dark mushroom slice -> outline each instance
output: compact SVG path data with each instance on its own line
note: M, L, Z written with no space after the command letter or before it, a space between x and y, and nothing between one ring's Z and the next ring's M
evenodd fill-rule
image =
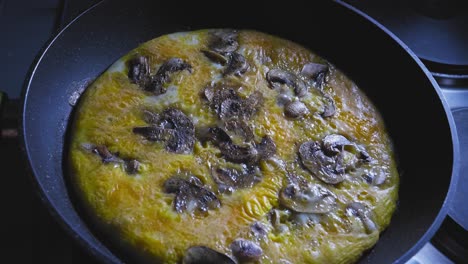
M236 264L236 262L226 255L205 246L191 246L186 252L182 262L184 264Z
M151 124L157 124L157 123L160 119L160 115L156 113L152 112L148 110L144 110L143 113L143 119L146 123Z
M290 117L291 118L299 118L307 114L308 110L304 103L303 103L299 101L296 101L286 104L284 109L286 116Z
M258 221L255 221L250 227L251 232L256 238L263 239L267 237L268 231L268 227L264 224Z
M322 143L324 150L328 153L333 154L337 154L343 151L344 147L347 146L354 146L354 144L345 137L341 135L335 134L331 134L326 136L325 136L322 141L324 143Z
M141 135L150 141L166 141L175 136L176 133L174 129L168 129L151 126L147 127L136 127L132 129L133 133Z
M334 116L336 112L336 108L334 100L329 96L325 96L324 99L326 103L325 103L323 112L321 114L322 117L326 118Z
M363 146L358 145L354 142L350 141L345 137L341 135L335 134L330 134L325 137L322 141L323 147L326 153L330 153L335 154L342 153L345 151L350 153L354 155L358 159L363 162L368 162L372 161L372 159Z
M139 55L137 55L137 56L131 59L127 62L128 68L128 78L132 81L130 82L138 84L143 87L144 85L148 80L150 74L150 70L149 61L147 57Z
M319 214L327 213L335 209L336 205L336 199L332 192L326 188L321 186L317 184L309 184L305 186L301 186L294 184L289 184L280 191L279 200L281 205L296 212L303 213L321 213Z
M98 145L93 147L92 152L100 156L103 163L113 163L111 162L118 163L122 160L115 155L111 153L105 145Z
M129 160L125 160L124 165L125 169L128 174L132 175L137 173L140 167L140 162L135 159L127 159Z
M237 145L232 143L232 140L227 142L223 142L218 145L221 152L226 159L227 160L236 163L240 163L253 164L258 162L258 150L251 144Z
M216 30L211 32L209 41L208 48L216 52L224 54L233 52L237 50L239 46L238 39L238 34L235 30L231 30L227 29L228 30Z
M227 99L223 101L220 105L218 112L219 117L225 120L231 118L249 118L254 115L263 104L263 97L260 92L255 92L246 99L240 99L242 98L234 99Z
M249 262L258 261L261 257L263 255L263 251L261 247L259 245L252 241L240 238L238 238L231 243L230 247L234 256L241 262Z
M362 222L365 228L367 233L372 233L376 231L378 231L378 227L374 220L374 216L372 210L362 203L356 202L351 202L346 208L346 213L351 216L358 217Z
M233 118L228 120L223 123L223 127L226 132L229 136L232 141L236 144L238 144L242 142L249 142L253 140L254 139L254 135L252 127L244 120Z
M329 66L325 64L315 63L308 63L303 66L302 72L301 70L301 75L314 81L317 88L321 90L326 80L326 76L329 71Z
M180 110L173 108L168 108L160 114L153 114L151 117L152 126L146 127L136 127L132 129L135 134L139 134L151 141L162 141L166 143L166 150L180 154L186 154L192 152L195 141L195 129L191 120Z
M202 53L210 60L214 62L222 65L226 65L228 62L228 58L227 58L223 55L217 52L210 50L201 50Z
M257 149L259 157L259 159L263 159L261 160L267 159L271 157L276 154L276 145L272 139L268 136L264 136L259 144L257 144Z
M303 165L313 174L318 178L326 183L331 184L338 184L344 180L344 171L337 169L337 165L336 158L328 156L324 153L320 146L317 142L310 141L302 144L299 149L299 155L301 159Z
M256 91L246 98L242 98L237 91L241 86L237 83L232 83L228 81L223 81L215 84L211 84L206 87L203 92L204 97L207 99L210 106L222 120L227 120L233 118L237 118L248 119L258 111L262 107L264 99L262 93L258 91Z
M145 85L145 90L154 93L155 95L159 95L165 93L167 89L163 88L164 84L171 81L171 74L180 71L188 70L191 74L192 70L192 66L179 58L171 58L162 64L154 76L152 76L150 81Z
M344 180L344 173L354 169L362 163L370 162L371 158L362 146L350 141L345 136L334 134L332 134L325 137L322 141L322 143L310 141L302 144L299 149L299 155L303 164L310 172L323 181L330 184L336 184Z
M329 66L325 64L315 63L308 63L304 65L301 71L301 75L305 77L310 79L315 80L319 77L320 74L326 74L329 70Z
M261 181L262 177L259 169L254 167L247 167L242 165L240 169L232 167L234 168L221 168L223 167L212 168L211 173L213 180L218 184L218 190L222 193L232 193L234 190L242 188L250 188L255 184Z
M246 72L248 70L249 66L244 56L236 52L234 52L229 55L229 60L225 70L224 69L223 75L235 75L239 76Z
M272 69L267 72L266 78L270 85L274 89L279 89L282 84L292 87L297 97L302 97L306 95L308 91L308 88L305 82L303 81L294 74L288 71L280 69Z
M195 176L191 176L188 180L183 178L179 176L174 176L165 181L163 188L166 193L175 193L174 208L176 212L181 213L186 211L190 213L197 211L203 213L216 208L220 207L221 203L215 194L203 186L201 185L201 181L197 178Z
M104 164L110 163L119 164L123 164L123 168L127 174L131 175L136 174L139 170L140 166L140 162L133 158L123 158L119 157L119 153L114 153L110 152L108 148L104 145L97 145L97 146L87 143L82 145L84 149L100 156L101 159Z
M263 106L264 100L263 94L258 91L256 91L251 94L250 94L248 98L244 100L244 102L243 106L245 110L243 111L246 113L246 117L250 117L257 113L259 109Z
M254 142L248 142L238 145L233 143L230 137L223 129L217 127L215 128L210 128L208 137L220 150L226 160L236 163L255 164L261 160L269 158L276 153L276 146L272 139L267 136L263 137L261 142L258 144Z
M384 184L387 178L387 174L386 173L382 168L377 168L375 167L362 174L362 177L364 181L370 185L377 186Z

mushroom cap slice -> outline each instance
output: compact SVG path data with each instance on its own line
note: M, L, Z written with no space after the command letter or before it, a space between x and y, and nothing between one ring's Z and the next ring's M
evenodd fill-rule
M223 168L219 167L217 168L212 168L211 173L214 180L218 185L219 191L223 193L230 193L236 189L243 188L250 188L255 184L261 181L262 177L259 170L255 168L246 168L245 165L237 165L242 167L241 169L231 168Z
M191 120L180 110L173 108L168 108L160 114L153 114L149 111L145 111L145 117L150 120L153 126L145 127L135 127L133 130L134 133L143 135L147 139L151 141L164 141L166 144L166 150L180 154L186 154L192 152L195 141L195 129Z
M139 84L140 86L144 84L149 76L150 72L149 62L148 58L144 56L139 55L127 61L128 69L128 77L131 81L133 83Z
M174 176L165 181L163 188L166 193L175 193L174 204L174 208L176 212L181 213L185 211L192 213L196 211L203 212L220 207L221 203L215 194L203 186L200 180L194 176L190 176L188 180L182 177L178 176Z
M303 164L308 170L325 183L334 184L341 183L344 179L344 171L336 171L337 166L336 159L333 158L326 155L325 154L318 143L313 141L309 141L302 144L299 149L299 155Z
M231 74L239 76L246 72L248 70L249 66L249 65L244 56L236 52L234 52L230 54L228 63L226 68L223 73L225 75L229 75Z
M306 95L308 91L308 88L304 81L303 81L294 74L288 71L280 69L271 69L266 73L266 78L272 88L276 89L280 88L280 85L283 84L293 88L295 93L298 97L302 97Z
M332 192L324 187L317 184L309 184L305 186L301 186L294 184L289 184L280 191L279 198L281 205L296 212L303 213L326 213L331 211L335 209L336 203L336 199Z
M164 94L167 90L162 86L166 83L171 81L170 74L180 71L186 70L192 73L192 66L184 61L180 58L171 58L163 63L158 70L154 76L151 76L151 80L145 84L145 90L152 92L156 95Z
M208 45L209 49L219 53L230 53L236 51L239 46L238 39L238 32L234 30L232 30L226 29L228 30L216 30L211 32L210 40Z
M262 255L263 255L263 251L261 247L257 244L252 241L240 238L238 238L231 243L230 247L234 256L241 262L250 262L259 260Z
M328 72L329 68L327 64L313 63L312 62L304 65L301 71L301 75L307 78L313 79L315 80L320 74L324 74Z
M285 106L285 115L291 118L298 118L304 116L308 111L308 110L305 104L299 101L296 101L288 103Z
M184 264L236 264L236 262L226 255L205 246L191 246L186 252L182 262Z
M223 65L227 64L228 60L226 57L219 53L211 50L201 50L202 53L210 60L216 63Z
M346 212L348 215L358 217L362 222L365 228L367 233L371 233L377 231L378 231L378 227L374 220L374 216L372 210L364 204L359 202L351 202L346 208Z

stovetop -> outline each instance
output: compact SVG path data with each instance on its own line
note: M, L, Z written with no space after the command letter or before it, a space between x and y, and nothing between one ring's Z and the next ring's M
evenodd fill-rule
M457 127L461 149L462 160L468 156L468 48L468 8L454 12L448 5L439 0L415 0L410 9L401 6L410 1L386 0L346 0L351 4L377 20L399 37L420 57L433 74L442 89L444 96L451 108ZM0 142L0 158L2 165L2 183L0 187L0 207L4 213L0 219L1 246L3 259L15 259L15 263L97 263L88 254L69 237L49 214L36 195L29 179L24 171L24 164L16 139ZM0 78L2 82L0 90L6 91L10 98L19 98L24 79L33 60L49 37L74 17L99 0L0 0L0 33L2 37L0 43ZM455 201L451 206L450 215L432 240L428 243L407 264L458 263L466 263L468 259L468 210L458 210L468 198L468 163L463 161ZM463 0L443 0L452 5L460 5ZM424 41L428 34L432 37L431 41ZM423 25L436 29L435 33ZM423 2L433 4L424 6ZM440 49L448 52L439 53Z

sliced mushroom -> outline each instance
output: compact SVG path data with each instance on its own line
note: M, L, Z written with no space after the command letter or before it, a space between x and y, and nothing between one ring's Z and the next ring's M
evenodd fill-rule
M217 52L210 50L201 50L202 53L210 60L214 62L219 64L224 65L228 63L228 58L227 58L223 55Z
M175 136L176 132L172 129L167 129L151 126L149 127L137 127L133 128L133 133L138 134L144 136L147 140L152 141L166 141Z
M301 145L299 149L299 155L304 166L313 174L318 178L323 181L330 184L336 184L344 180L344 171L337 171L336 166L337 163L335 158L327 156L322 150L319 144L316 142L310 141L312 142L306 142Z
M244 188L250 188L255 184L261 181L262 177L260 171L256 168L251 167L241 166L241 169L231 168L222 168L220 167L216 168L212 168L211 173L214 180L218 185L219 191L223 193L232 193L235 189Z
M236 264L236 262L226 255L205 246L191 246L186 252L182 262L184 264Z
M208 85L204 90L203 95L208 101L210 106L218 115L223 120L227 120L233 118L247 119L254 115L263 105L263 97L262 92L256 91L246 98L242 98L236 91L242 87L239 83L235 83L229 80L223 80L223 81L213 84Z
M323 140L323 147L326 152L332 154L332 155L337 154L341 152L345 146L353 146L354 144L345 137L341 135L335 134L331 134L326 136L325 136Z
M134 159L128 159L130 160L125 160L124 166L127 173L131 175L134 174L136 174L138 171L141 163Z
M292 102L293 102L293 100L292 96L288 95L289 94L280 93L277 97L277 104L281 106L284 106Z
M229 55L229 60L226 68L223 73L225 75L229 75L231 74L239 76L246 72L248 70L249 66L244 56L236 52L234 52Z
M219 53L230 53L236 51L239 46L238 40L238 33L234 30L216 30L212 32L211 33L211 34L209 42L208 47L212 50Z
M170 75L175 72L186 70L191 73L192 69L191 65L185 62L179 58L171 58L162 64L154 76L151 77L151 81L146 84L145 90L152 92L156 95L164 94L167 90L162 86L166 83L171 81Z
M268 227L264 224L258 221L255 221L250 227L251 232L256 238L263 239L267 237L268 231Z
M362 176L365 182L369 184L370 185L378 186L384 184L387 178L387 175L385 171L381 168L375 168L375 167L371 169L363 174Z
M231 243L230 247L234 256L241 262L247 262L258 261L263 254L263 250L262 249L259 245L252 241L240 238L238 238Z
M93 147L92 152L100 156L102 160L103 163L110 163L114 162L118 163L122 160L115 155L111 153L105 145L98 145Z
M150 72L150 68L148 60L148 58L144 56L138 55L128 61L128 77L132 82L141 85L139 86L144 86L144 85L148 80Z
M302 72L301 70L301 75L314 81L316 87L321 91L326 80L326 76L329 71L329 66L325 64L313 63L308 63L303 66Z
M232 143L232 141L226 141L228 142L223 142L218 145L219 148L224 157L229 161L236 163L240 163L253 164L259 161L259 153L257 149L251 144L237 145Z
M336 112L336 108L334 100L329 96L325 96L324 98L326 102L324 109L321 115L321 116L325 118L334 116Z
M302 163L310 172L323 181L330 184L336 184L344 180L344 176L345 172L354 169L363 162L370 162L371 158L362 146L360 146L341 135L332 134L325 137L322 141L322 143L310 141L302 144L299 149L299 153Z
M317 184L309 184L305 186L301 186L294 184L289 184L284 188L280 191L279 200L283 206L296 212L303 213L326 213L331 211L335 208L336 204L336 199L331 191Z
M143 113L143 119L146 123L151 124L157 124L157 123L161 117L160 116L159 114L152 112L148 110L144 110Z
M264 136L261 141L257 146L258 156L259 154L259 159L267 159L271 157L275 154L276 154L276 145L272 139L268 136Z
M254 164L263 159L267 159L276 153L276 146L271 138L267 136L263 137L261 142L257 145L255 142L251 143L245 143L241 145L234 144L227 134L222 129L216 128L210 129L212 135L213 141L218 147L223 155L227 160L235 163L239 163Z
M229 136L232 141L236 144L240 144L242 142L249 142L253 140L254 139L254 135L252 127L244 120L233 118L234 119L230 119L223 123L223 127L226 132Z
M139 134L151 141L162 141L166 143L166 150L180 154L186 154L192 152L195 141L195 130L192 121L180 110L173 108L168 108L160 114L152 114L151 117L152 126L146 127L136 127L132 129L135 134ZM150 115L147 112L146 115Z
M319 76L319 75L327 73L329 69L328 65L324 64L314 63L308 63L304 65L301 71L301 75L305 77L310 79L315 80L320 77Z
M108 148L104 145L96 145L86 143L82 145L85 150L91 152L100 156L103 163L108 164L106 163L123 164L123 169L130 175L136 174L139 170L140 166L140 162L133 158L123 158L119 157L119 153L114 153L110 152Z
M211 209L214 209L220 207L221 203L215 194L203 186L201 185L201 181L197 178L195 176L191 176L189 180L183 178L179 176L173 176L167 180L164 184L164 191L168 193L175 193L174 205L174 209L179 213L186 211L192 213L196 211L204 213Z
M367 233L371 233L379 230L376 224L373 219L374 219L373 213L372 210L362 203L356 202L351 202L346 208L346 213L350 216L354 216L359 218L362 222L365 228Z
M346 151L354 155L363 162L370 162L372 159L363 147L355 143L350 141L345 137L341 135L331 134L326 136L323 140L323 147L326 152L334 154L342 153Z
M287 116L291 118L299 118L305 115L308 111L308 110L304 103L303 103L299 101L293 101L295 102L291 102L285 105L285 111L284 109L286 116Z
M271 87L275 89L279 89L281 84L283 84L293 88L295 93L298 97L302 97L306 95L308 91L308 88L305 82L303 81L294 74L290 72L280 69L272 69L267 72L266 77L267 81L269 82Z

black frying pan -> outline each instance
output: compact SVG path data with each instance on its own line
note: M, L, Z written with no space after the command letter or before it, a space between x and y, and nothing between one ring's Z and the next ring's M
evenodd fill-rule
M69 103L70 96L99 75L118 58L141 43L163 34L194 29L226 27L241 29L254 29L282 37L300 43L330 61L349 76L371 98L382 114L399 156L401 179L399 205L390 225L382 235L377 245L361 259L361 263L403 263L427 242L439 227L447 212L446 203L450 198L458 169L458 143L453 120L436 83L422 64L411 51L390 33L370 18L340 2L322 1L305 6L290 1L243 5L237 1L221 3L204 6L200 3L181 3L177 1L105 1L91 8L74 20L47 45L31 72L23 93L23 109L20 133L24 149L35 182L42 198L59 221L80 243L99 259L105 262L121 263L121 259L90 231L83 218L75 208L66 185L66 166L64 162L66 133L73 107Z

